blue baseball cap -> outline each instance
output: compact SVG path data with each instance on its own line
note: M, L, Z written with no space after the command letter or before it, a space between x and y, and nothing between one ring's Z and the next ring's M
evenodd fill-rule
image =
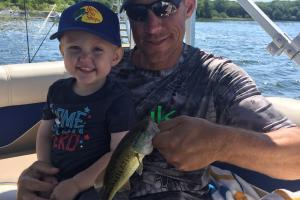
M60 39L62 35L65 31L75 30L79 30L86 31L90 33L94 34L107 41L115 45L120 47L121 45L120 30L118 16L111 10L102 4L98 2L82 1L71 6L67 8L62 12L59 23L57 32L50 36L51 41L56 38Z

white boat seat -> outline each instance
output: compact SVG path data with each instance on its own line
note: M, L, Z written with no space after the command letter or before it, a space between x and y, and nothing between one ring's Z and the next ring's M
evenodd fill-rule
M5 183L1 184L0 182L0 199L3 200L16 200L16 193L17 187L15 183Z
M295 123L300 127L300 100L292 99L293 98L275 97L267 97L267 98L274 106L277 110L288 117L291 121Z

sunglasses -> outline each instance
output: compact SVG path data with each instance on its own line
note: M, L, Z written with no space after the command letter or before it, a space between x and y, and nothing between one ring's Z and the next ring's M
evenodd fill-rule
M129 3L122 6L121 10L125 10L127 15L131 20L140 22L144 22L147 20L148 14L148 10L150 10L158 17L167 17L176 12L178 8L181 1L182 0L159 0L149 4L139 4Z

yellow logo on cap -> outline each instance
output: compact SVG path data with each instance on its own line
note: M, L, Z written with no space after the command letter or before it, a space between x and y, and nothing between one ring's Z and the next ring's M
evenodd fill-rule
M92 6L83 6L85 7L81 7L77 13L75 15L75 20L87 23L92 23L94 24L101 23L103 20L102 14L97 9Z

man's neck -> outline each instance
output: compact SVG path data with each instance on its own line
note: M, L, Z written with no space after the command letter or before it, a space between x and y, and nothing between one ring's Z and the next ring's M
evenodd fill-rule
M179 47L178 50L174 51L174 53L162 58L163 57L159 57L162 59L156 59L143 53L143 52L138 49L135 49L132 55L132 59L134 64L138 67L140 68L158 71L161 70L165 70L170 69L176 65L181 55L182 49L182 45L180 49Z

